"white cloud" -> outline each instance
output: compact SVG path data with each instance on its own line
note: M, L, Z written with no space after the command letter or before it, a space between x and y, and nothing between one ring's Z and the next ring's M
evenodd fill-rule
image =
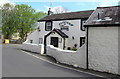
M0 5L2 5L6 3L11 3L9 4L15 5L15 3L14 3L9 0L0 0Z
M68 9L62 6L54 6L56 7L51 7L51 11L55 14L57 13L61 13L70 12ZM45 5L44 7L46 8L46 13L48 11L50 7Z
M60 6L59 6L52 8L54 13L63 13L68 12L68 9L64 7Z

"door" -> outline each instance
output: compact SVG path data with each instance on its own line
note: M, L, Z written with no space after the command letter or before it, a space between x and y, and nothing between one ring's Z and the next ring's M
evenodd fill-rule
M53 47L58 47L58 37L51 37L51 45L55 46Z

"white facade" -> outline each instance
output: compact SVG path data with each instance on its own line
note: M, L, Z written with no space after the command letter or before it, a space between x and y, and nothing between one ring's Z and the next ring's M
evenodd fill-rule
M119 54L120 52L117 50L119 50L119 46L118 43L119 45L118 39L119 41L118 36L119 38L118 34L119 32L117 31L119 31L117 26L112 26L114 27L108 26L106 27L89 27L88 34L88 48L89 68L94 70L98 70L99 71L112 73L116 74L120 74L120 67L119 62L120 64L119 58Z
M67 38L65 38L65 49L69 48L67 47L73 48L75 44L77 44L77 48L81 47L80 46L80 37L85 37L85 31L82 31L81 28L81 19L77 19L75 20L64 20L56 21L52 21L52 30L55 28L56 29L60 29L60 24L66 23L64 24L66 25L62 25L64 26L62 27L67 26L69 30L68 31L66 30L60 30L63 32L69 37ZM45 21L40 22L37 24L39 24L38 28L39 26L40 31L36 30L28 36L27 43L30 43L30 40L34 40L33 41L32 43L37 44L42 44L40 43L44 44L44 36L48 34L50 32L52 31L49 31L45 31ZM59 34L55 33L56 34L50 34L47 38L47 43L46 41L47 45L48 45L52 44L50 43L51 41L51 37L58 37L58 48L64 49L63 48L63 41L64 43L63 39ZM72 25L72 26L70 25L71 23Z

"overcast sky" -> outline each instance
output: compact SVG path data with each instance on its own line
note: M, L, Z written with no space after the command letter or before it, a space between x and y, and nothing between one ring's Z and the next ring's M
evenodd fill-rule
M36 11L40 11L47 12L47 11L49 7L54 8L59 7L63 8L62 7L66 8L70 11L72 12L77 11L91 10L95 10L97 6L98 7L103 7L110 6L114 6L118 5L118 1L120 1L120 0L0 0L0 5L1 5L8 2L14 4L12 5L19 4L26 4L32 6L32 9L33 7Z

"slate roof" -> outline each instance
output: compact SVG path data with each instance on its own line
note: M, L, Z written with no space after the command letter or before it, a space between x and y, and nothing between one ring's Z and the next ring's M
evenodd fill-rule
M83 19L81 18L86 19L88 19L90 15L91 15L94 10L87 10L89 11L85 11L73 12L63 13L57 14L53 14L45 17L39 20L38 21L38 22L42 21L53 20L60 20L73 19Z
M98 7L91 15L85 24L85 26L100 26L98 25L102 26L101 25L103 26L108 25L112 25L110 26L116 25L116 26L120 25L120 6L111 6L109 7Z

